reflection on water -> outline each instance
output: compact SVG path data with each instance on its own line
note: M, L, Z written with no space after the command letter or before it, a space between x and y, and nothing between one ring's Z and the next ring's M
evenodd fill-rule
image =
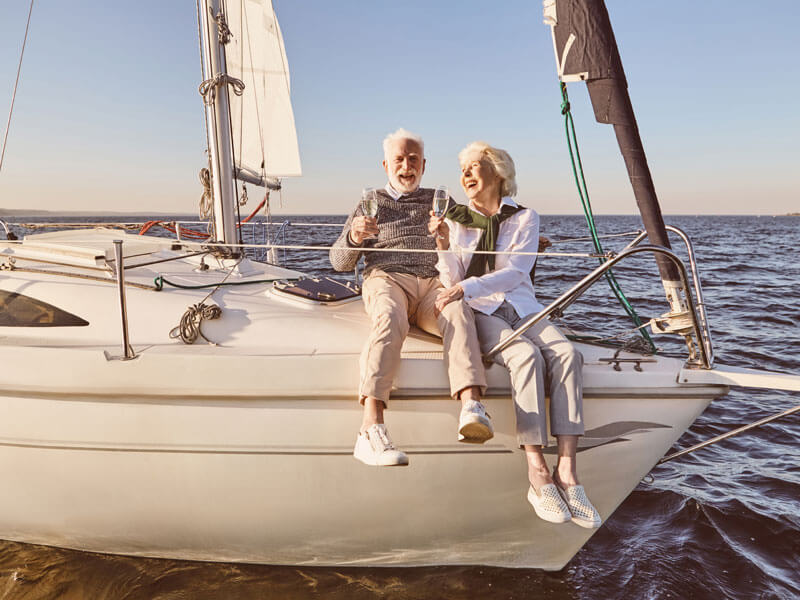
M0 599L269 599L273 598L394 599L551 598L555 599L614 598L800 598L800 449L800 419L796 415L654 469L654 483L640 485L562 572L478 567L384 568L308 568L198 563L99 555L0 541ZM800 373L800 329L796 323L800 308L800 268L794 254L800 245L800 218L714 217L668 217L666 221L687 231L695 244L719 363ZM734 391L712 405L675 446L676 450L798 404L798 394L764 391ZM566 314L570 325L610 335L631 327L600 283ZM666 311L651 258L639 258L615 274L643 319ZM587 260L542 258L537 265L537 292L544 301L551 300L595 264ZM583 217L543 217L543 232L556 239L584 235ZM287 266L318 274L330 274L325 256L305 251L287 252ZM290 227L285 243L329 244L339 231L334 229ZM598 227L604 234L640 228L638 217L598 217ZM656 342L666 352L683 356L681 342L659 337ZM552 250L583 251L585 246L557 244ZM319 217L318 222L340 221L344 218Z
M533 570L514 570L480 567L452 567L359 569L278 567L251 565L214 564L98 555L22 544L0 543L0 573L4 580L0 587L0 598L29 599L48 597L70 600L93 598L112 598L121 600L234 599L252 599L325 598L346 600L366 598L426 598L459 599L491 597L501 590L504 598L528 598L533 590L547 598L580 598L566 573L549 573Z

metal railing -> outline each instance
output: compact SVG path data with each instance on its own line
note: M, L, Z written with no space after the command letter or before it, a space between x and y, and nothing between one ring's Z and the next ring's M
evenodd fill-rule
M503 350L532 326L553 313L562 311L576 300L610 269L623 260L636 254L647 252L663 255L675 264L678 269L682 284L685 292L694 335L698 341L699 357L690 345L689 365L710 369L714 361L710 335L707 330L707 322L698 318L689 283L689 279L685 266L679 257L670 250L660 246L648 245L642 246L638 245L647 234L642 234L616 255L610 256L606 262L599 266L542 310L524 320L520 326L500 341L484 355L484 361L491 362L495 355ZM691 253L691 261L695 259ZM696 267L692 271L696 274Z

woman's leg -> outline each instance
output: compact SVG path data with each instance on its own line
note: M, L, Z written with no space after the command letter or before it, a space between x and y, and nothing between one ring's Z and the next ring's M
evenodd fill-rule
M510 372L512 397L515 407L517 438L520 446L547 446L547 428L545 412L544 373L544 360L535 345L523 337L516 340L494 358L495 363L507 368ZM476 312L475 318L478 335L482 351L487 351L501 339L512 332L512 328L503 317L502 307L491 316Z
M562 332L548 321L541 321L529 329L524 335L538 347L546 364L546 377L550 399L550 431L553 436L581 436L584 432L583 409L583 357Z
M578 435L557 435L558 457L558 461L555 472L558 480L562 487L567 487L580 484L577 477L576 466L576 455L577 451Z
M554 483L547 464L544 458L541 445L526 445L523 446L526 455L526 459L528 467L528 478L532 487L538 492L543 485Z

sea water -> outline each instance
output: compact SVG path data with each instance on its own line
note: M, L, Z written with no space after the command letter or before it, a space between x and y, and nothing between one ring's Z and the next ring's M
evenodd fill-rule
M650 481L641 483L562 572L472 567L393 568L309 568L203 563L101 555L0 541L0 599L283 599L287 598L378 599L511 599L702 598L781 599L800 598L800 415L796 414L655 468ZM800 242L800 217L708 216L665 217L666 222L687 231L695 246L718 364L800 374L800 266L796 258ZM536 271L537 294L544 303L553 299L597 265L597 258L562 258L557 253L591 253L586 241L564 241L587 235L583 216L542 216L542 233L555 241L551 256L538 259ZM714 402L676 444L672 452L799 404L800 394L776 391L736 390ZM575 329L630 342L639 336L602 279L565 313L564 323ZM667 311L653 258L640 254L614 270L619 283L644 321ZM340 231L335 227L291 225L278 236L279 244L329 245ZM317 275L333 275L324 252L293 250L278 253L286 266ZM638 216L603 216L596 218L601 234L630 232L642 228ZM655 340L662 353L685 356L682 340L659 336ZM280 217L293 223L342 223L345 217ZM606 249L620 249L629 238L604 239ZM673 245L681 256L687 255L676 238ZM265 231L258 231L255 241L262 241ZM273 225L268 233L273 237L279 232Z

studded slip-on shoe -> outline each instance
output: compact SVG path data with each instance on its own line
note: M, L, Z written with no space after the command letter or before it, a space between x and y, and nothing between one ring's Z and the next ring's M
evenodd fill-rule
M567 506L571 514L571 520L579 526L590 529L599 528L602 523L602 519L598 512L587 497L584 487L581 485L570 486L565 488L561 486L556 478L554 472L554 478L557 490Z
M527 498L538 516L543 520L554 523L565 523L571 520L572 516L569 509L562 498L554 484L544 484L537 493L533 486L529 487Z

